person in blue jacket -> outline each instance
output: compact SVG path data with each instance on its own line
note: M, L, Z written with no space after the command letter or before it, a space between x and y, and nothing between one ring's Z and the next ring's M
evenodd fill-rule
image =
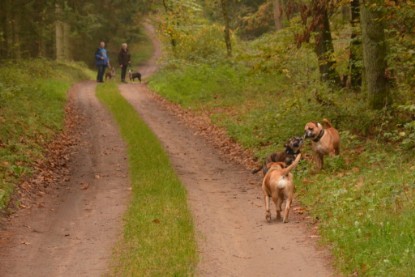
M101 40L100 45L95 54L96 65L98 70L97 77L97 82L104 82L103 80L105 71L107 66L109 66L109 58L107 54L107 50L105 48L105 42Z

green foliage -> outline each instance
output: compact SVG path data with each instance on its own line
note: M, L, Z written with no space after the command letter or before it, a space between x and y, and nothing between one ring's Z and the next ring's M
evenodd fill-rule
M139 42L135 42L131 44L128 46L131 57L132 64L130 65L134 68L140 65L144 62L148 60L151 56L154 50L151 42L147 36L143 36L143 37Z
M163 19L160 30L166 43L172 46L166 49L170 51L170 55L176 58L195 62L199 61L223 59L226 55L226 49L223 37L223 26L216 24L212 24L203 19L201 6L195 0L188 0L184 1L167 1L165 20Z
M172 71L167 70L155 76L150 84L153 89L161 92L163 96L172 101L176 101L185 107L196 106L203 108L206 104L215 106L216 99L225 99L233 103L239 99L238 94L233 93L236 91L242 91L242 79L231 66L224 64L211 65L191 65ZM226 96L233 96L231 97L224 97Z
M412 1L385 1L375 0L367 2L383 16L379 19L386 29L388 67L385 72L392 94L394 106L375 111L368 109L368 95L345 88L333 88L321 83L317 59L312 44L303 43L300 49L295 46L295 35L303 33L304 26L300 18L299 6L292 5L291 17L283 29L277 32L269 32L251 41L240 41L235 34L258 35L267 16L259 7L266 5L264 1L231 1L231 5L242 7L233 11L240 17L231 21L235 32L233 39L233 58L221 58L225 47L211 42L223 39L222 32L210 32L208 41L202 39L197 30L209 29L209 23L194 17L193 22L203 22L203 28L178 25L176 37L184 36L167 58L164 69L151 79L150 86L160 94L172 101L196 112L209 115L213 123L224 128L230 137L245 147L253 150L257 158L261 158L276 150L280 150L289 137L302 134L305 123L312 120L318 121L327 117L341 133L341 155L337 157L326 157L323 171L312 175L311 146L308 141L303 148L305 159L296 170L297 186L297 196L318 224L322 240L329 244L336 257L337 266L346 275L379 276L411 276L415 274L412 264L414 258L415 186L414 182L415 112L413 95L415 54L413 50L415 10ZM349 54L352 30L345 12L351 1L338 1L330 9L336 71L345 77L350 73ZM203 6L210 20L223 25L218 2L204 1ZM356 51L356 68L362 68L362 51ZM360 30L355 30L357 36L354 40L361 40ZM293 1L282 1L287 5ZM253 32L248 34L248 26ZM263 18L255 17L261 13Z
M382 124L384 130L379 133L383 140L395 143L399 143L403 149L407 150L411 150L415 148L415 105L411 104L407 105L399 105L392 107L394 108L385 112L384 120ZM396 118L399 118L399 122L397 122Z
M143 38L141 25L142 15L155 8L155 2L140 0L128 1L124 0L102 1L82 1L78 0L68 1L56 1L38 0L34 1L4 0L0 10L0 17L5 19L0 22L0 59L15 59L44 57L54 59L56 54L56 25L63 22L68 28L65 33L64 46L69 53L65 58L83 62L91 67L95 65L94 54L101 40L106 40L110 58L116 63L116 55L120 49L121 43L139 41Z
M348 169L327 170L330 174L309 175L305 173L297 183L297 193L301 200L308 208L313 217L318 219L320 231L325 241L333 245L333 250L337 260L337 265L345 272L349 274L356 272L365 276L410 276L414 274L412 262L415 256L413 231L415 215L414 210L415 197L414 168L405 156L394 155L395 148L387 149L382 145L372 143L370 147L366 145L365 151L361 153L361 148L346 148L343 157L350 159Z
M222 27L218 25L202 25L192 29L189 33L180 33L178 40L179 42L177 46L176 57L179 58L191 61L203 61L211 59L217 59L224 58L226 54L225 49L226 49L224 41L221 36L223 32Z
M357 274L365 276L407 276L415 274L411 262L415 258L413 232L415 215L414 210L415 191L413 157L415 134L413 95L410 91L412 77L400 72L393 90L396 105L387 109L376 111L368 110L366 94L344 89L335 90L320 82L317 59L310 45L305 44L299 49L293 45L293 35L302 27L295 17L288 27L278 32L266 34L253 41L245 42L234 39L234 57L226 60L211 59L209 55L197 60L190 55L177 56L166 63L166 67L151 79L150 86L167 99L195 112L209 114L213 123L224 128L230 137L245 147L253 150L257 158L262 158L272 152L283 149L284 143L292 136L302 135L305 122L328 118L341 133L341 155L337 157L326 157L323 172L312 175L311 146L308 140L304 147L305 159L296 170L297 197L309 211L319 226L323 241L331 246L336 257L337 266L347 275ZM339 23L334 37L338 69L345 74L348 69L348 58L345 49L349 44L350 29ZM392 47L396 56L389 56L391 66L402 66L411 72L412 58L407 48L397 42Z
M229 16L231 28L240 36L247 39L257 37L268 31L273 30L274 27L272 11L272 4L270 1L258 0L227 0L226 2L229 8ZM224 20L222 10L220 6L220 1L213 1L205 0L201 1L203 6L205 16L214 22L217 22L223 25Z
M121 133L128 146L128 156L133 196L125 218L124 235L122 242L118 245L114 259L114 267L111 275L118 276L193 276L197 258L195 237L193 227L192 217L187 207L186 192L170 163L168 157L157 138L140 118L135 110L125 99L121 97L114 83L109 83L98 87L97 92L98 97L109 107L120 127Z
M10 195L20 180L32 173L33 161L44 158L44 148L63 127L64 113L64 108L66 101L66 93L71 83L85 77L80 64L60 64L44 60L33 60L24 62L4 63L0 68L0 180L0 209L7 205Z
M285 142L289 137L302 134L305 122L328 117L341 132L341 157L325 158L325 168L321 174L311 175L312 163L307 160L296 170L298 198L308 209L314 218L318 218L321 233L325 241L332 246L339 268L347 274L357 273L372 276L403 276L414 273L411 261L415 256L413 232L415 193L413 155L407 154L394 145L384 145L385 137L381 135L389 131L394 117L384 111L374 112L367 109L361 94L352 94L346 91L339 91L335 94L329 89L310 80L310 87L297 90L304 84L300 80L298 86L284 72L270 73L253 72L244 66L223 64L214 66L198 65L183 66L178 69L162 71L149 84L167 98L197 112L208 112L214 123L225 128L229 135L245 147L254 150L257 156L262 158L271 152L282 149ZM413 105L401 106L402 112L413 113ZM362 137L375 133L380 143ZM302 152L310 155L311 148L307 142ZM412 128L410 123L404 128Z

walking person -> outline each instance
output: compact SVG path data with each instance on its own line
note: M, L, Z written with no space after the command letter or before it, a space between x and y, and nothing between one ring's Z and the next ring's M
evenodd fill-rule
M97 82L104 82L103 78L106 69L109 64L109 58L107 54L107 50L105 48L105 42L101 40L100 45L95 54L96 64L98 70L97 75Z
M126 77L127 68L130 64L131 63L131 59L128 49L127 43L122 43L120 51L118 55L118 59L121 70L121 82L126 83L125 77Z

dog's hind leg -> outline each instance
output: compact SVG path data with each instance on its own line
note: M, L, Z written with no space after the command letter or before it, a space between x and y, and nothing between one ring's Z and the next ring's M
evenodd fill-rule
M335 154L335 155L339 155L340 153L340 147L338 143L334 146Z
M283 221L283 223L287 223L288 222L288 218L289 212L291 206L292 200L291 196L290 198L287 198L286 203L284 214Z
M276 208L276 219L279 220L281 219L281 212L282 200L276 193L274 196L273 194L273 198Z
M264 194L265 206L266 215L265 217L268 222L271 222L271 218L270 205L270 197L266 194Z

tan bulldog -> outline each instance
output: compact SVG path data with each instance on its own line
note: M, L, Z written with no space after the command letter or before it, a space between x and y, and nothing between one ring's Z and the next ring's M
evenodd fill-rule
M316 166L317 171L320 171L323 167L323 159L324 155L328 155L332 156L335 155L339 155L340 149L340 137L338 132L331 124L328 119L323 119L323 125L317 122L308 122L305 126L305 132L304 137L312 140L312 148L314 152L314 159Z
M263 179L262 188L264 194L265 206L265 216L267 221L271 223L270 200L271 197L276 207L276 217L278 221L281 218L282 204L285 199L286 201L285 209L283 216L283 222L286 223L288 222L288 217L290 208L293 200L295 188L293 180L293 174L289 172L295 168L298 164L301 158L301 154L298 154L292 164L286 167L284 162L273 162L267 165L269 169L268 171Z

